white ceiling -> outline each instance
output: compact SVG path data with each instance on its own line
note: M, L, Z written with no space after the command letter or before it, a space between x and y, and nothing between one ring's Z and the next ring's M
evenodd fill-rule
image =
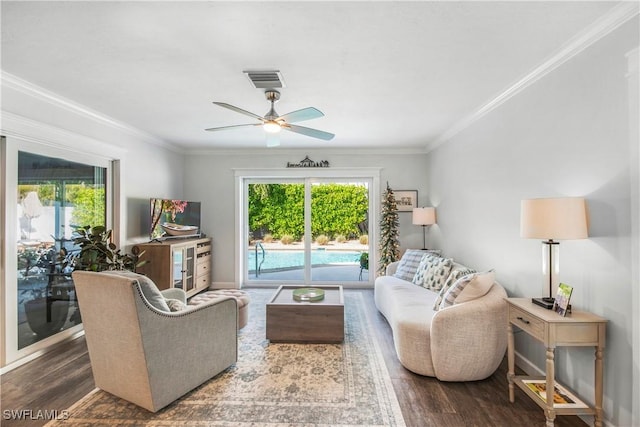
M221 132L204 132L204 128L253 122L250 118L214 105L210 101L224 101L263 116L269 108L261 90L252 87L243 69L276 69L282 72L286 85L276 109L281 114L309 106L319 108L326 116L300 124L337 134L328 142L283 131L281 147L423 148L499 95L561 49L573 37L616 6L617 2L258 2L58 2L2 1L2 70L184 149L241 148L265 147L265 136L259 127Z

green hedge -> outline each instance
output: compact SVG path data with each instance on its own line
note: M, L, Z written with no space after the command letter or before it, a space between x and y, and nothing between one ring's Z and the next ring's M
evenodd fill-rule
M304 233L304 184L250 184L249 189L249 226L254 235L262 235L269 233L278 238L285 234L292 235L297 240L301 239ZM368 206L368 190L363 186L347 184L321 184L311 186L312 228L312 238L322 234L333 237L339 234L351 237L356 237L360 235L358 225L367 219Z

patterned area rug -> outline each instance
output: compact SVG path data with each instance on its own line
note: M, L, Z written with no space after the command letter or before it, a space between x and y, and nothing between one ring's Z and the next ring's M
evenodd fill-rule
M100 390L96 389L69 409L69 420L51 422L46 426L177 426L405 426L404 421L380 350L373 336L361 292L345 292L345 340L343 344L271 344L265 337L265 305L275 290L252 290L249 323L239 334L239 358L238 363L162 410L154 414Z

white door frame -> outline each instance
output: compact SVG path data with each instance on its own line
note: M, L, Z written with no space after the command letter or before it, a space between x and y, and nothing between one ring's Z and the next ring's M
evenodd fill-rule
M257 178L284 179L334 179L338 180L351 179L370 179L372 184L370 189L369 206L369 239L370 251L373 255L370 259L370 272L375 272L377 268L378 248L374 243L377 239L378 209L380 202L380 176L381 168L276 168L254 169L234 169L236 202L235 229L235 282L240 284L240 287L244 286L245 277L244 273L245 267L245 226L248 213L246 207L245 201L247 197L244 184L245 180ZM373 287L374 274L369 274L369 282L358 284L359 288L365 286ZM305 215L310 214L306 208ZM252 287L257 285L252 282Z

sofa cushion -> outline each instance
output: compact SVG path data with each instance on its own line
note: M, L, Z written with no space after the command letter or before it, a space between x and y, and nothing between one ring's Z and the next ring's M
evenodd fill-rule
M461 278L470 274L476 273L476 271L472 269L463 266L457 265L454 262L454 267L451 271L442 288L440 289L439 294L435 301L433 308L434 312L435 311L439 310L441 304L444 297L453 284Z
M459 304L479 298L487 294L495 281L495 270L490 270L483 273L477 273L471 282L463 289L455 300L453 304Z
M467 286L472 286L473 291L471 291L469 296L482 293L482 295L486 294L493 284L495 280L495 272L492 270L482 273L475 273L464 276L456 281L445 294L441 303L440 308L441 309L454 305L456 302L460 303L474 299L475 298L470 298L463 301L457 301L458 298ZM483 294L482 292L481 291L486 288ZM489 284L487 288L487 283Z
M450 273L453 266L453 260L450 258L444 258L425 255L420 265L426 264L423 274L416 273L416 277L413 278L413 283L422 286L427 289L438 292L443 286ZM420 272L420 266L418 270Z
M427 252L423 254L414 276L411 281L418 286L422 286L426 275L432 262L432 258L438 258L440 257L432 253Z
M412 281L415 275L421 260L424 255L428 252L433 253L437 251L431 251L415 249L407 249L403 255L394 276L403 280L410 282Z
M164 297L158 289L154 282L146 276L128 271L105 271L104 273L128 278L132 280L137 280L140 285L141 291L149 303L155 308L162 311L169 312L170 309L166 302Z

